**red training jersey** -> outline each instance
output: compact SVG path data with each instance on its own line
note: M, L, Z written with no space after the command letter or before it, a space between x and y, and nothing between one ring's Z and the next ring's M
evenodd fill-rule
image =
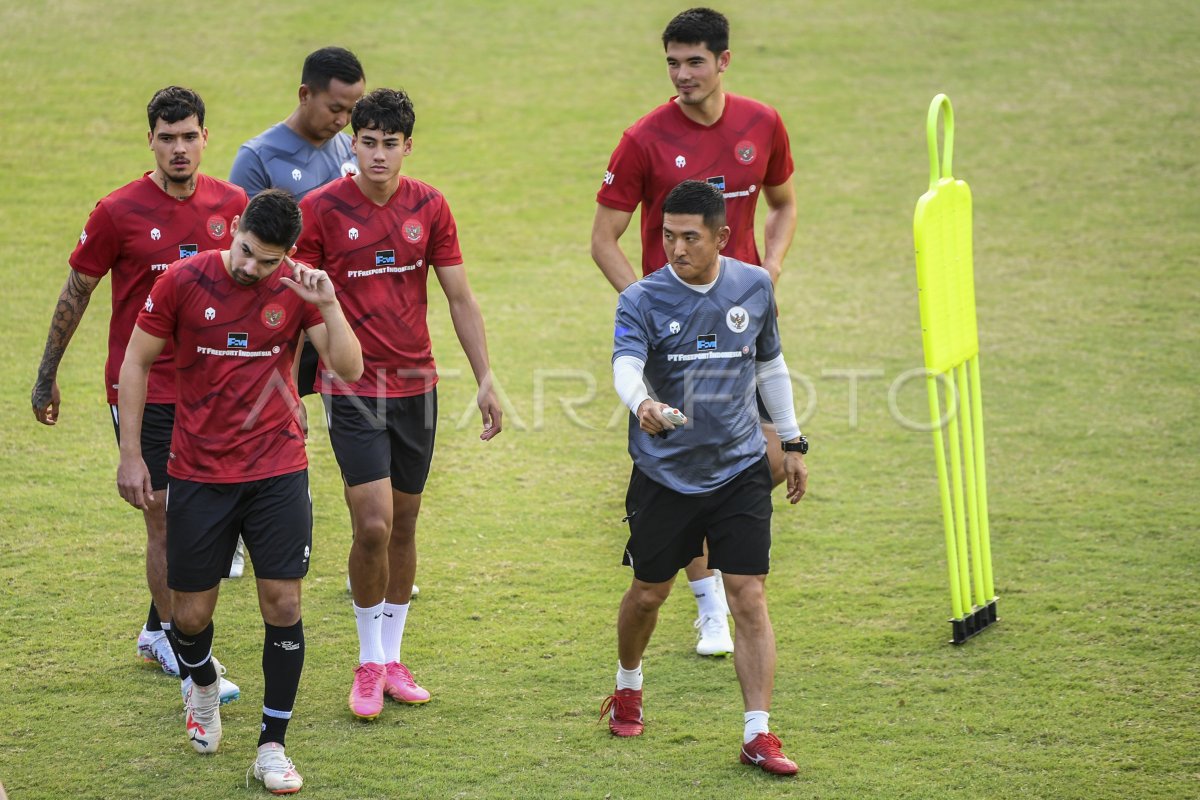
M135 323L152 336L173 341L178 398L168 474L175 478L205 483L233 483L257 480L295 472L307 468L304 437L294 410L299 401L290 370L300 331L324 323L318 308L307 303L280 280L291 272L284 265L252 286L240 286L227 271L221 251L209 251L175 263L156 281Z
M781 185L792 175L793 165L788 137L780 115L768 105L726 92L722 117L709 127L688 119L673 98L629 127L612 155L597 197L598 204L631 213L641 204L642 268L646 276L665 265L662 232L662 204L669 192L686 179L702 180L716 185L724 192L730 239L721 254L753 265L762 264L754 238L755 211L762 187Z
M334 283L343 310L362 347L364 372L360 380L350 385L333 379L322 364L316 385L320 393L377 397L405 397L428 393L438 380L427 325L427 283L429 268L463 264L454 218L443 195L428 184L402 175L396 192L383 207L364 196L352 176L345 176L309 194L301 203L304 225L294 258L326 271Z
M68 262L75 271L98 279L112 272L112 309L109 328L109 352L104 370L108 403L116 404L119 372L137 316L156 278L165 272L171 263L202 251L229 245L229 226L234 216L241 215L247 203L246 193L238 186L198 173L195 193L181 200L168 196L147 174L124 186L97 202ZM176 395L171 349L169 344L150 372L147 401L151 403L175 403Z

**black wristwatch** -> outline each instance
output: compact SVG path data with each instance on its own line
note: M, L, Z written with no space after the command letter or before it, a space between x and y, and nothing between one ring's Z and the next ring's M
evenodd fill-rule
M808 453L809 449L809 444L807 439L802 433L796 442L781 442L783 452L797 452L803 455Z

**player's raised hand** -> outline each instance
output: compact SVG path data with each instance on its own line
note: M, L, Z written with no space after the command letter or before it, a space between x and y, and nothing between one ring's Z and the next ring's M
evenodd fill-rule
M336 294L332 282L323 270L319 270L285 256L284 262L290 268L292 273L291 277L284 276L281 281L295 292L305 301L315 305L320 305L335 301Z

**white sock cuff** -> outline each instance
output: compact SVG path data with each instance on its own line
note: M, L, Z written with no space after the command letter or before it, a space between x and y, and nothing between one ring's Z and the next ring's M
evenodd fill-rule
M760 734L769 732L768 724L769 716L769 712L762 710L754 710L745 712L744 717L745 722L744 737L744 743L748 743Z
M641 690L643 681L642 668L641 662L633 670L626 670L618 661L618 669L616 679L616 686L617 690L624 689Z
M359 607L352 599L352 607L356 615L366 614L368 613L374 615L381 613L384 609L385 602L383 601L374 606L368 607Z

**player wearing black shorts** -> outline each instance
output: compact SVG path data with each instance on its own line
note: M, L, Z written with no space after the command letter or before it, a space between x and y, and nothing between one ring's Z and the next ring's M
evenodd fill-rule
M773 287L767 271L718 254L729 237L722 191L708 182L684 181L668 194L663 207L663 242L669 265L622 291L617 308L613 357L614 386L630 411L629 449L634 465L626 500L630 535L622 563L632 567L634 578L622 601L618 618L618 667L616 689L602 707L614 736L642 735L642 657L676 574L707 545L710 565L721 570L736 629L735 665L745 705L741 761L775 774L795 775L797 765L785 756L767 724L775 670L775 642L766 603L765 580L770 568L771 477L755 399L757 389L781 435L788 501L796 504L805 492L808 474L802 457L808 446L796 423L791 387L776 321Z
M290 371L301 329L307 332L330 369L343 380L355 380L362 372L361 350L325 273L291 262L302 219L294 199L277 189L258 193L232 227L231 249L207 251L175 263L157 281L138 316L120 374L121 461L117 486L123 498L140 509L156 497L141 446L149 369L169 341L173 344L179 392L171 458L168 463L168 579L174 603L176 647L194 682L187 698L186 733L193 747L200 753L216 752L222 737L216 668L212 660L213 618L220 586L241 532L254 562L264 633L263 657L264 697L258 752L250 772L275 794L299 791L303 780L284 751L285 734L292 714L304 659L304 632L301 617L301 583L311 558L312 530L304 440L294 408L299 401Z

